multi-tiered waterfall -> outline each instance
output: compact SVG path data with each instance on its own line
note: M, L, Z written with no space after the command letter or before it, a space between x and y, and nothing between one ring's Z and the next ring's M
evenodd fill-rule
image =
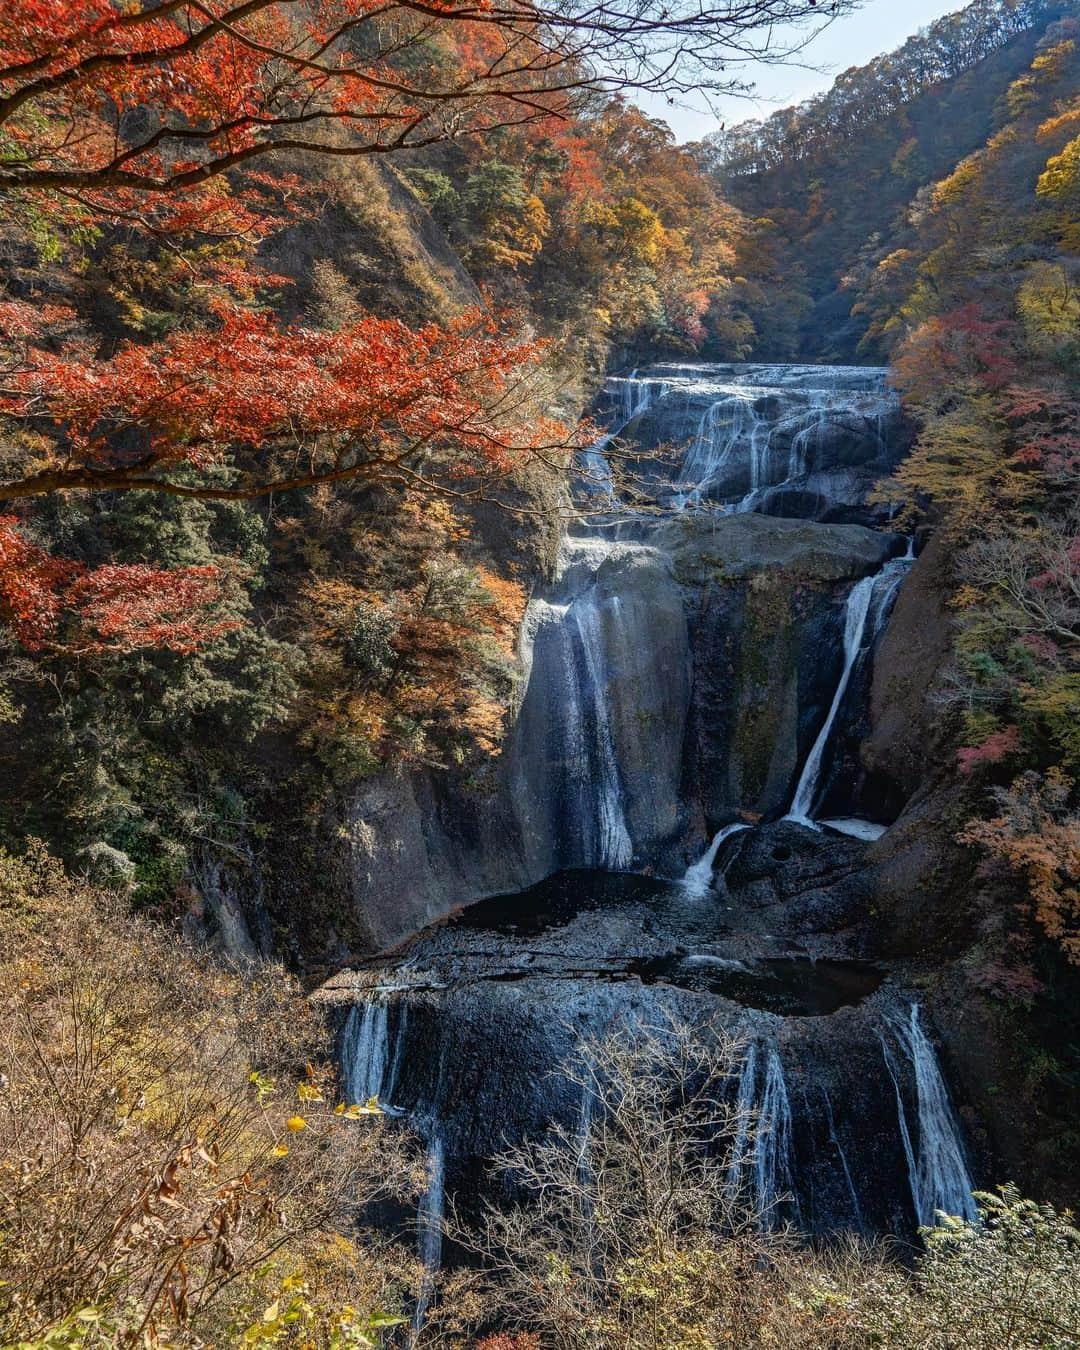
M787 810L792 818L809 824L839 770L832 748L873 650L907 566L907 541L867 526L875 517L869 490L902 445L897 405L879 368L662 366L611 382L608 399L612 428L587 458L588 486L607 476L603 456L613 444L641 443L637 475L650 481L651 510L620 509L610 496L585 495L591 507L563 544L559 574L549 592L533 600L526 620L529 678L511 749L517 806L522 816L525 847L551 853L554 865L622 869L635 865L671 866L673 852L693 828L693 798L685 779L693 758L695 657L708 659L707 642L694 642L704 599L739 604L742 577L763 594L761 577L803 570L822 587L791 655L799 688L776 693L790 719L760 751L774 761L768 783L747 784L737 746L719 747L720 773L705 797L718 795L727 772L726 812ZM752 706L761 690L728 690L726 716L700 733L739 740L738 717L763 720ZM857 830L861 804L852 792L843 804L846 827ZM703 586L695 573L703 559L713 567L712 587ZM732 615L726 637L737 640L740 616ZM772 513L781 506L798 518Z
M758 1123L731 1165L731 1185L750 1190L768 1222L792 1222L811 1232L913 1233L940 1209L971 1215L967 1153L925 1010L877 953L872 922L875 851L892 818L860 751L878 641L914 560L910 541L892 532L871 490L905 450L899 410L879 368L660 365L609 381L601 409L609 430L582 462L582 516L563 542L556 578L530 601L522 634L523 687L501 772L502 847L530 888L473 904L455 921L424 932L362 976L340 976L333 989L352 1004L340 1038L346 1088L357 1100L374 1096L410 1121L427 1145L429 1185L420 1213L421 1253L427 1266L438 1261L435 1217L446 1193L476 1194L492 1153L559 1120L573 1137L594 1107L560 1071L585 1035L678 1017L702 1024L718 1015L741 1040L744 1055L729 1090ZM619 495L615 454L636 450L634 506Z

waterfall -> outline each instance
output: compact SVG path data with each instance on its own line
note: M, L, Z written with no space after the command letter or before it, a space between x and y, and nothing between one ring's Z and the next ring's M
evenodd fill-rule
M727 1183L728 1191L733 1198L749 1187L751 1202L765 1227L776 1223L779 1202L790 1200L798 1207L794 1196L793 1141L792 1113L781 1059L775 1041L753 1042L747 1047L734 1097L740 1118L731 1144L732 1154Z
M757 1043L752 1041L746 1047L735 1092L735 1105L737 1113L736 1131L731 1141L731 1159L728 1169L726 1188L730 1198L737 1201L743 1185L743 1173L749 1161L748 1143L754 1122L755 1088L757 1069Z
M733 387L725 391L724 397L709 404L700 419L694 439L684 458L680 473L682 489L676 497L676 508L683 511L689 504L700 505L703 492L727 465L739 444L746 443L752 487L756 487L761 475L763 454L767 452L773 429L759 417L755 407L756 390ZM765 438L764 450L761 444L763 434Z
M956 1119L934 1049L921 1026L918 1003L912 1003L908 1019L893 1019L889 1025L897 1043L910 1063L915 1089L917 1152L912 1140L912 1133L894 1059L884 1035L880 1036L886 1067L895 1089L899 1129L904 1147L914 1208L919 1226L933 1226L938 1211L972 1220L978 1217Z
M787 1195L793 1197L792 1141L793 1133L791 1109L781 1060L775 1044L770 1044L766 1055L765 1074L758 1110L757 1131L753 1148L753 1164L757 1204L766 1222L773 1216L778 1202Z
M910 565L908 558L890 559L878 573L860 579L852 589L846 601L843 641L843 667L826 717L804 765L786 818L817 829L811 813L820 793L821 779L831 734L857 661L863 649L868 619L872 616L869 643L876 639L887 616L889 605ZM854 833L849 827L842 832Z
M390 1001L384 995L374 995L351 1009L345 1024L342 1038L343 1094L349 1103L364 1103L375 1096L386 1112L397 1115L397 1109L392 1105L394 1090L400 1074L405 1048L405 1035L408 1006L404 1000L394 1003L396 1021L392 1031Z
M585 673L584 688L576 688L570 698L590 702L592 734L591 754L587 756L593 770L594 844L592 861L609 869L616 870L628 868L633 858L633 849L623 810L618 770L607 707L605 683L606 668L601 613L592 589L571 608L580 644ZM611 599L612 623L618 623L619 605L617 596ZM584 730L585 720L578 710L576 724Z
M566 863L624 870L632 863L633 847L623 808L621 785L607 700L608 663L605 640L605 622L617 626L621 619L618 597L611 598L606 614L595 585L591 585L571 603L559 605L537 599L529 603L537 625L530 666L530 685L536 682L546 703L544 738L553 766L553 778L547 789L561 805Z
M736 512L756 510L767 489L798 481L812 469L843 469L846 461L829 461L830 428L845 436L855 428L867 446L867 458L884 455L883 419L896 411L897 398L886 386L884 369L781 366L667 365L652 367L652 379L635 370L622 389L621 426L646 414L657 426L644 429L646 443L682 442L686 447L670 503L678 512L701 505L706 491ZM776 454L778 443L787 448Z
M413 1340L420 1331L436 1285L441 1266L444 1213L445 1209L445 1143L436 1129L428 1148L427 1163L428 1183L419 1204L417 1218L417 1250L423 1269L420 1292L412 1320Z
M586 488L601 491L614 505L616 496L606 449L633 420L647 412L655 399L663 398L669 388L666 382L639 378L636 367L628 377L623 377L618 381L621 385L618 413L610 428L580 455L580 461L586 475ZM614 379L609 381L609 385L616 383Z
M614 436L636 418L648 411L655 399L663 398L667 391L668 385L662 380L639 379L637 367L622 382L622 395L621 414L617 429L613 432Z
M850 593L845 606L845 623L843 639L844 665L828 713L808 756L795 791L788 818L807 825L813 825L810 813L816 799L824 754L836 716L844 696L860 649L876 578L868 575L857 582Z
M857 1226L861 1231L865 1226L862 1211L846 1154L837 1133L831 1099L827 1091L823 1087L821 1091L826 1110L826 1117L828 1125L829 1139L837 1152Z
M825 424L827 410L823 397L819 395L812 398L805 425L792 437L789 453L786 481L792 480L807 472L807 449L810 442L820 434Z
M343 1043L344 1091L349 1102L362 1103L380 1095L386 1073L389 1054L388 1005L384 999L374 997L351 1009L344 1030Z
M689 867L682 880L683 884L690 893L696 896L703 896L708 892L711 882L715 861L723 842L733 834L751 828L746 824L740 821L723 826L713 838L708 849L701 859Z

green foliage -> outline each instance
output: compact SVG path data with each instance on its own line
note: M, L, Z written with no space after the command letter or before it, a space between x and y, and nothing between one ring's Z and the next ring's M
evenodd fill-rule
M389 676L395 662L393 640L399 629L399 624L392 611L361 600L353 610L353 624L343 641L343 655L346 664L363 678L378 680Z
M462 209L461 195L447 175L432 169L418 167L406 171L409 181L425 204L438 224L449 233L457 227L461 219Z
M935 1344L967 1350L1069 1350L1080 1337L1080 1236L1070 1215L1022 1198L1014 1186L1005 1186L998 1193L976 1192L981 1218L979 1225L943 1217L938 1226L926 1233L926 1251L918 1263L913 1284L893 1284L866 1320L885 1344L901 1347Z

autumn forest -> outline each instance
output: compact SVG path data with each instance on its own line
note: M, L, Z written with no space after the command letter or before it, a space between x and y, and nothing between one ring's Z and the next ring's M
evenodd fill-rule
M880 0L5 0L0 23L0 1345L26 1350L127 1346L617 1350L1080 1347L1080 535L1080 12L1074 0L973 0L791 105L680 142L656 108L730 104L769 72L804 65Z

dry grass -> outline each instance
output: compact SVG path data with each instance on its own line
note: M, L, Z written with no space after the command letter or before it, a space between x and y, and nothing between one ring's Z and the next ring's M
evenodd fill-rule
M275 1311L311 1345L334 1344L342 1324L400 1299L409 1263L389 1250L368 1254L340 1236L370 1200L414 1189L417 1179L398 1135L391 1135L377 1118L334 1109L332 1073L318 1055L330 1040L317 1015L282 969L267 967L242 973L221 968L159 927L128 916L119 901L74 882L39 849L22 861L0 853L0 1133L5 1140L0 1175L0 1336L2 1344L211 1345L259 1343L250 1326L275 1330Z

